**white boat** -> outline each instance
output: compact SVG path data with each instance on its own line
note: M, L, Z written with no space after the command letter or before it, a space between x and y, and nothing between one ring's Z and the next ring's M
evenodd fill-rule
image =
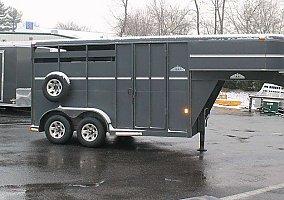
M256 95L250 96L251 97L255 98L255 102L254 100L253 105L255 108L259 108L261 107L261 103L265 101L268 102L272 103L275 102L279 104L279 109L282 110L283 110L284 104L284 88L281 86L273 84L268 83L264 83L261 89Z
M280 86L273 84L268 83L264 83L261 89L255 96L265 97L272 98L283 98L284 100L284 88L281 86Z

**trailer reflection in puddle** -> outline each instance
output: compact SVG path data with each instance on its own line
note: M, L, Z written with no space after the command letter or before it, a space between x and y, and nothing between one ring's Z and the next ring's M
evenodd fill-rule
M28 156L29 165L35 170L30 170L27 175L39 180L46 174L44 184L35 184L23 186L25 188L27 197L37 197L39 190L42 191L40 195L45 195L57 191L63 199L80 188L80 191L87 190L96 190L96 198L103 197L109 193L116 194L122 197L147 196L151 194L155 198L160 198L160 196L172 196L176 191L179 198L181 193L188 194L188 191L193 191L199 187L206 187L206 175L204 171L204 166L205 162L202 158L201 154L195 151L192 153L186 154L161 148L158 145L146 143L142 140L130 137L109 139L104 147L97 149L92 149L81 147L75 138L67 145L56 145L50 144L45 140L38 140L34 142L37 149L35 149L36 154ZM147 193L139 194L141 190L149 190ZM161 190L161 194L157 193L156 189ZM42 173L35 173L34 171Z

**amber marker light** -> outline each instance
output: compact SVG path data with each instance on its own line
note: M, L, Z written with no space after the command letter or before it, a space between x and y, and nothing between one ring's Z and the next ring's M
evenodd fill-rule
M266 40L266 38L264 37L259 37L259 40Z

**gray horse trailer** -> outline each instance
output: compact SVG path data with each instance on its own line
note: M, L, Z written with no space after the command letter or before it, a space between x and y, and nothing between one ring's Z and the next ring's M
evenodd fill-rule
M265 80L283 85L284 79L284 35L268 35L264 36L252 35L233 35L231 36L216 36L192 37L188 36L123 38L103 40L81 40L45 42L38 42L33 45L32 106L32 123L31 130L38 131L45 131L47 137L51 142L61 144L68 141L76 130L79 142L83 145L90 147L95 147L101 145L105 138L106 132L119 136L134 136L138 135L149 136L184 137L191 137L200 132L200 150L204 150L204 140L206 121L216 98L226 80ZM49 52L38 51L41 48L49 48Z
M31 78L32 74L31 49L30 43L27 45L21 44L23 45L18 45L2 43L0 46L0 107L31 107Z

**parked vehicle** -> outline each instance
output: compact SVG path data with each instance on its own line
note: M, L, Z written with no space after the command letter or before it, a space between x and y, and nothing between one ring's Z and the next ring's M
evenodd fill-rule
M283 61L284 36L280 35L269 35L265 36L251 35L233 35L231 36L198 36L142 37L93 40L81 40L38 42L33 45L32 106L32 123L31 130L38 131L44 131L48 139L53 143L62 144L67 142L76 130L78 139L83 146L94 147L102 145L106 136L106 132L119 136L132 135L179 137L191 137L200 132L200 150L204 150L204 140L206 120L225 80L272 80L276 83L283 84L284 78L282 74L284 70ZM51 49L47 52L41 52L40 48Z
M249 97L254 99L254 107L259 108L260 111L264 113L272 113L276 114L283 113L284 109L284 88L281 86L269 83L264 83L260 91L255 95L249 95L251 96Z
M284 88L278 85L268 83L264 83L261 89L256 95L257 96L267 97L282 98L284 99Z
M32 74L31 69L32 64L31 59L31 48L30 43L22 42L16 43L0 43L0 107L31 107L31 78Z

